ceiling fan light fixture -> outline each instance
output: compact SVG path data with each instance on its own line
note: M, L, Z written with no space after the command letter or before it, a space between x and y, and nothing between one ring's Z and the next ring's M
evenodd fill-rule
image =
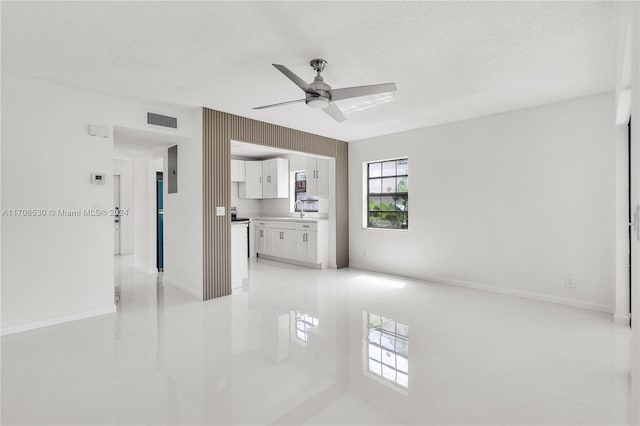
M316 109L324 109L328 107L330 102L327 98L319 96L311 96L307 98L306 103L309 107Z

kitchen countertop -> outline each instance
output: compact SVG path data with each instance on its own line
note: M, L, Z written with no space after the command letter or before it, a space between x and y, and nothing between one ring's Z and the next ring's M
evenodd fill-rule
M291 222L308 223L312 223L329 219L317 218L311 218L289 217L256 217L251 220L274 221L286 221Z

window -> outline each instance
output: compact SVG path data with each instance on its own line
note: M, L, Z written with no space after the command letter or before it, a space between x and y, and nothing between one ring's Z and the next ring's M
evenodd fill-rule
M409 338L408 325L399 322L376 314L365 311L367 327L366 353L367 357L367 370L371 373L404 388L409 388L409 372L408 368L409 362Z
M408 158L367 163L367 226L371 228L408 229Z
M305 212L318 212L318 199L311 197L307 196L306 191L306 171L301 171L296 173L295 174L295 198L293 202L302 201L303 207ZM294 208L296 212L300 212L300 205L296 202Z

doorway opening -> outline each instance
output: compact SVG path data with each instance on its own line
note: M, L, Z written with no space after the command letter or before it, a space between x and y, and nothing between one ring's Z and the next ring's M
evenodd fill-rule
M163 184L163 172L156 172L156 267L159 273L164 271L164 221L163 198L164 185Z

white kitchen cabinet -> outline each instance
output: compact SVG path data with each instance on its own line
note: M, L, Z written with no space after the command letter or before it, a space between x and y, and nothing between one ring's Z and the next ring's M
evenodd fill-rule
M262 161L245 161L245 181L239 183L239 198L254 199L259 199L263 198L263 177L262 170L263 172Z
M256 249L255 249L257 253L267 253L266 234L267 229L263 227L256 227L256 232L255 241Z
M271 227L271 222L265 221L256 221L254 227L255 225L255 243L256 247L255 249L256 253L269 254L273 253L273 245L274 241L273 234Z
M306 191L308 196L321 197L328 197L329 193L328 164L328 160L320 158L309 157L307 161L306 180L307 189Z
M262 161L262 199L285 198L289 198L289 163L287 159L279 158L267 160Z
M242 160L231 159L231 182L245 182L246 176L246 161Z
M322 268L328 266L328 231L327 222L323 220L314 221L310 220L277 220L259 219L256 226L256 251L260 257L265 257Z
M289 198L289 160L282 158L277 158L273 159L260 161L245 161L245 181L239 183L239 198L248 199L262 199L285 198Z
M318 263L318 240L317 231L300 230L296 230L296 240L295 259L302 262L314 263Z
M290 259L295 257L295 239L296 231L291 229L270 229L273 240L273 247L271 255L282 258Z

